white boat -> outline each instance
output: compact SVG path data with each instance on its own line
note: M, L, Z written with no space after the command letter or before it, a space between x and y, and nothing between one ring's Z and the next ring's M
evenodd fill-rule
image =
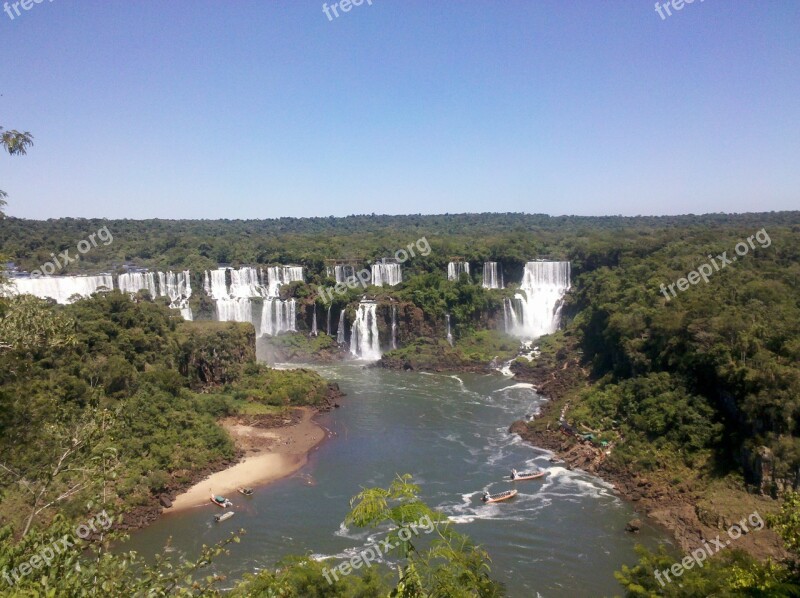
M228 519L229 519L234 516L234 512L232 511L228 511L222 514L218 514L214 516L215 521L219 523Z

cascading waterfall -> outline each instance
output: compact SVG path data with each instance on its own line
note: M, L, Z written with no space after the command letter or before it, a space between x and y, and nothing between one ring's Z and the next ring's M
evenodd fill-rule
M448 281L457 281L462 273L470 274L469 266L469 262L448 262Z
M372 301L363 301L359 304L354 323L353 321L350 349L351 354L359 359L373 361L379 360L381 356L376 311L377 304Z
M159 296L168 296L172 304L177 304L183 300L188 300L192 295L190 271L176 272L157 272L159 283Z
M279 292L280 286L296 281L304 281L303 268L296 266L276 266L266 268L266 279L265 281L262 270L262 285L267 286L267 296L271 297L275 297L279 296Z
M256 328L260 336L274 336L286 332L292 332L296 331L296 302L293 298L285 301L267 298L263 302L260 325Z
M314 306L313 309L313 315L312 326L311 335L316 337L318 334L317 323L317 319L316 306Z
M512 299L505 298L503 303L504 307L504 313L505 331L510 334L518 328L518 319Z
M166 273L160 272L158 273L160 289L160 293L170 298L170 307L174 309L179 309L185 320L189 321L193 320L193 316L189 301L192 294L190 273L188 270L176 273L170 271Z
M120 291L124 293L134 294L142 290L147 290L152 298L159 296L158 292L158 288L156 284L156 273L152 272L131 272L120 274L117 279L117 285Z
M338 265L333 268L333 274L337 283L346 283L348 279L355 277L355 267L351 265Z
M224 268L204 272L204 288L207 295L214 299L224 299L229 298L226 279L226 274L228 269Z
M216 299L216 309L217 321L224 322L242 322L255 324L252 317L253 306L251 300L247 298L229 298L225 299Z
M72 303L75 298L88 297L96 292L115 289L112 275L105 274L94 276L70 276L42 277L31 278L27 277L11 277L1 290L3 295L28 294L41 298L51 298L60 304Z
M217 308L217 321L250 322L255 328L258 336L272 336L286 332L296 332L296 303L294 299L283 301L279 299L281 285L297 280L303 280L303 268L294 266L267 267L266 273L253 267L229 268L221 268L204 272L204 287L207 294L215 300ZM260 315L257 311L258 303L251 300L262 299ZM230 276L230 285L226 282Z
M396 286L402 282L402 273L400 264L388 263L377 263L372 265L371 271L372 283L375 286Z
M452 348L453 344L453 337L451 333L451 321L450 314L446 314L446 331L447 329L446 337L447 341L450 345Z
M483 288L494 289L503 288L502 280L498 276L498 266L497 262L485 262L483 270L483 280L482 284Z
M228 296L232 298L252 298L265 296L265 291L259 280L258 272L255 268L249 267L242 267L238 269L228 269L230 274L231 282L227 292ZM271 294L266 296L275 296Z
M345 337L345 320L344 322L345 315L345 311L344 309L340 311L340 315L337 332L337 343L340 345L344 345L346 340Z
M393 303L392 307L391 318L391 346L393 350L397 349L396 336L397 331L396 316L396 307Z
M327 311L327 321L326 332L328 336L331 336L331 311L332 305L329 305Z
M520 291L509 306L508 314L511 319L509 332L516 336L529 339L534 339L546 334L551 334L557 330L560 322L560 316L564 295L570 287L570 262L555 262L537 261L526 264Z

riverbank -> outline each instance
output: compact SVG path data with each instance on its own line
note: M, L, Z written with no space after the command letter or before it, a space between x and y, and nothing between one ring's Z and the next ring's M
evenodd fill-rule
M308 407L294 408L288 416L238 416L225 419L221 423L234 441L237 448L244 456L241 461L223 470L212 474L177 496L172 502L172 507L163 509L165 513L178 512L210 504L210 493L227 496L236 504L237 488L244 486L255 487L269 483L293 474L307 463L309 453L317 447L329 433L312 420L318 410Z
M533 422L515 421L508 430L535 446L551 451L570 468L577 468L597 476L613 485L617 494L632 504L634 509L668 532L683 552L695 549L705 541L716 536L747 515L757 511L762 517L779 511L779 502L765 496L749 493L729 480L707 480L696 472L687 472L676 480L676 471L664 467L645 474L618 466L608 459L614 447L599 447L563 432L560 423L562 419L569 420L570 405L590 383L588 371L583 368L573 351L561 352L550 362L538 361L529 364L513 363L512 370L518 380L533 384L539 394L548 399ZM736 548L741 549L760 559L783 559L787 554L778 536L768 528L744 535L736 543Z

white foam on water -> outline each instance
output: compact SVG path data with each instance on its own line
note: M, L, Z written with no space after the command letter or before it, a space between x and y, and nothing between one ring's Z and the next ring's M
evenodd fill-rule
M619 501L618 497L613 493L614 486L598 478L593 477L583 471L569 470L559 466L548 467L549 475L545 477L544 482L541 487L541 491L549 496L557 496L563 499L571 497L576 498L583 498L587 497L599 499L606 498Z
M518 493L514 498L506 502L485 504L480 500L485 492L494 492L509 489L507 482L492 482L481 490L461 494L461 502L457 504L449 503L442 503L436 508L448 516L448 520L456 524L472 523L476 520L524 521L529 519L552 504L552 498L541 495L537 486L533 485L529 489L517 487Z
M362 531L358 532L351 530L343 523L341 523L338 530L334 532L334 535L340 537L352 540L358 540L360 541L366 539L370 533L367 531Z
M499 389L494 390L493 393L501 392L514 389L529 389L535 392L535 388L533 384L523 382L519 382Z
M461 388L464 389L465 387L464 381L459 377L455 375L450 375L449 377L453 379L457 380Z

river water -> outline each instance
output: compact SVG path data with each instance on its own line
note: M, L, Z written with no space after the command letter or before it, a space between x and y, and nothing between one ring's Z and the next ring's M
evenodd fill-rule
M498 374L431 374L389 371L347 364L332 366L311 366L326 378L337 381L347 396L340 401L342 407L316 419L334 434L311 455L308 465L292 477L257 490L252 498L234 497L236 517L220 524L213 523L214 505L166 517L134 535L126 547L150 556L172 538L173 553L194 557L203 544L213 544L239 528L248 530L240 545L232 545L231 554L215 562L215 569L237 579L244 573L270 567L282 556L312 554L335 566L382 535L356 529L349 530L341 524L349 508L349 499L363 487L388 486L396 474L410 473L421 487L422 500L451 517L458 529L490 552L492 577L504 583L511 598L596 596L621 594L612 572L636 561L634 545L639 542L651 548L667 537L647 525L635 537L623 531L626 522L636 516L631 507L614 496L609 485L596 478L550 463L550 453L527 445L506 431L512 421L529 417L543 401L530 386ZM484 491L497 492L513 487L505 478L513 467L522 470L536 466L550 471L545 479L514 483L520 494L506 503L485 505L479 500Z

